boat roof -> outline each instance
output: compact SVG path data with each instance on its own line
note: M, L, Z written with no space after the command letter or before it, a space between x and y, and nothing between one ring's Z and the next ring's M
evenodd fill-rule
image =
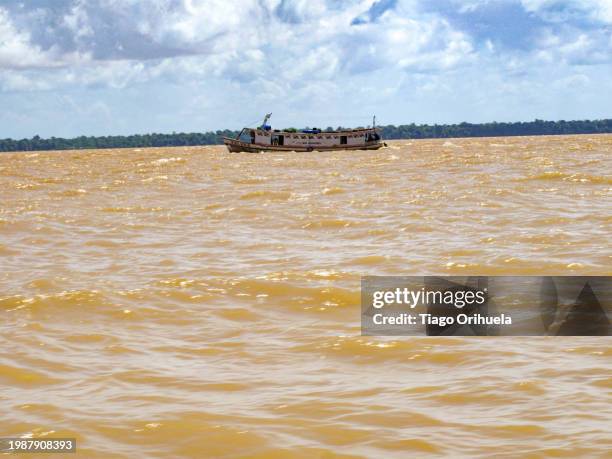
M301 134L316 135L326 135L346 133L357 133L367 131L376 131L380 129L377 127L371 127L369 128L347 129L336 131L338 130L331 131L308 129L310 130L294 130L288 131L283 129L281 130L266 130L259 128L243 128L246 130L254 130L258 132L275 133Z

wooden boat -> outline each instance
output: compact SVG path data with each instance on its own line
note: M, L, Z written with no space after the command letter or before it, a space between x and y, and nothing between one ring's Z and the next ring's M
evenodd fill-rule
M323 131L319 129L307 129L299 131L291 130L273 130L267 123L272 113L266 115L263 124L255 129L243 128L236 138L223 137L224 143L230 152L243 152L284 151L307 152L316 151L355 150L375 150L387 145L381 139L380 130L375 127L375 117L373 121L373 127L369 128L335 131Z

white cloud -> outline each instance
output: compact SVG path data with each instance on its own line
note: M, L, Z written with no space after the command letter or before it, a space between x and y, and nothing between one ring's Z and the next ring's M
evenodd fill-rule
M612 63L612 44L607 40L606 33L601 31L593 31L589 33L582 31L573 29L556 32L549 29L542 32L541 36L537 43L537 47L534 55L549 63L572 65L588 65Z
M63 12L60 23L65 27L51 35L51 39L67 32L73 37L52 44L44 51L26 34L16 34L5 11L1 18L8 28L5 34L14 37L4 51L11 52L13 66L66 67L57 71L37 75L32 72L20 77L32 80L32 88L52 87L63 83L85 85L106 84L113 88L155 77L175 79L213 75L244 82L276 80L292 87L302 87L348 74L367 72L386 67L393 67L410 71L428 71L451 68L469 58L473 49L469 36L452 28L446 21L434 16L413 17L416 10L414 1L406 0L367 24L352 26L353 19L373 7L375 0L356 0L338 8L324 0L285 2L248 0L240 3L221 0L157 0L137 1L101 0L97 2L78 0ZM3 89L28 86L13 79L4 78ZM113 27L113 40L108 37L109 25ZM36 78L44 79L46 84L37 84Z
M0 7L0 68L7 68L11 69L20 68L52 66L53 62L53 58L50 53L44 52L38 47L31 44L29 33L24 31L18 31L13 24L7 11Z
M612 23L612 0L521 0L522 4L527 11L542 15L547 19L560 21L568 19L575 15L586 16L593 20L609 24Z

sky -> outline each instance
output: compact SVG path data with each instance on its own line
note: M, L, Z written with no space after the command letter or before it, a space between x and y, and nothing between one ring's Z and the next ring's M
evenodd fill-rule
M256 125L270 111L273 127L365 126L375 114L379 124L440 123L612 118L612 0L83 0L0 0L0 138L127 134L155 132L196 132Z

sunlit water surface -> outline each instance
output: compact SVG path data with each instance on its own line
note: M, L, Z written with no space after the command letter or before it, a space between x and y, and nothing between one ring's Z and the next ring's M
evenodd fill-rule
M609 338L377 338L360 336L359 285L361 275L568 274L611 275L611 135L397 141L377 152L230 154L221 146L0 154L0 346L0 431L2 436L77 437L79 457L421 457L444 454L459 457L605 457L612 447L612 343Z

